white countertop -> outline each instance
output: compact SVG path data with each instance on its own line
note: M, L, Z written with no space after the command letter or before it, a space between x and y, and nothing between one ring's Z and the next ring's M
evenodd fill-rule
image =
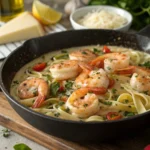
M2 130L5 129L6 129L6 128L0 125L0 150L13 150L13 147L14 145L22 143L27 145L28 146L33 150L48 150L48 149L28 139L18 134L13 131L10 131L10 135L8 137L4 137L3 134Z

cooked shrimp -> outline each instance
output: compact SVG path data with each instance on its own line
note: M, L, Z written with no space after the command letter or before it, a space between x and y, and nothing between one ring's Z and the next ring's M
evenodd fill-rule
M149 69L145 69L140 67L135 67L137 68L133 71L135 72L132 76L130 80L130 83L131 87L139 92L147 92L145 93L150 94L150 71Z
M109 79L106 73L103 69L98 69L100 70L94 70L87 72L89 71L84 71L76 78L75 82L75 86L78 87L85 87L96 88L100 88L107 89L109 85ZM107 91L105 90L104 90L105 92Z
M37 97L32 107L35 108L36 108L40 107L43 102L46 98L49 92L49 88L48 84L45 80L38 78L31 78L29 79L28 79L22 82L18 87L18 95L21 99L25 99L30 98L37 96Z
M78 63L76 60L66 60L62 62L57 64L52 65L50 68L51 73L53 78L55 78L57 80L61 80L70 79L76 77L79 73L80 71Z
M120 70L115 71L115 73L120 74L127 74L132 75L130 81L130 83L131 87L139 92L145 92L149 94L150 94L150 70L148 69L143 68L138 66L129 66L129 67L122 69L118 69Z
M95 94L91 93L87 93L89 92L89 89L87 88L82 88L80 89L79 89L73 92L68 99L66 103L66 107L68 107L71 111L72 114L78 117L85 118L95 114L97 111L98 113L99 107L99 103L98 98Z
M86 62L88 62L92 60L98 56L91 51L87 49L83 49L81 50L74 51L69 54L69 58L72 60L76 60Z
M115 71L116 70L123 68L125 68L129 66L130 57L125 54L119 53L109 53L98 57L90 62L90 65L97 67L104 68L105 71L110 73Z

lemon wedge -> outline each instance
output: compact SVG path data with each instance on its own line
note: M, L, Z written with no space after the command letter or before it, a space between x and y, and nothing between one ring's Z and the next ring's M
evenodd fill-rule
M33 16L37 18L42 24L47 25L54 24L58 22L61 18L62 17L62 13L58 12L50 7L48 5L44 4L38 0L34 0L32 7L32 10Z

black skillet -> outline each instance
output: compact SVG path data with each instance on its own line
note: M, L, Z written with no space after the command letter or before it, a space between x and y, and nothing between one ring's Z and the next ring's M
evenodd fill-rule
M150 123L150 112L142 113L144 114L134 116L129 118L116 121L94 122L77 122L73 121L63 120L56 118L49 117L39 113L35 112L24 106L19 103L14 99L9 94L11 82L16 72L23 66L27 63L43 54L56 50L78 46L93 45L101 44L102 45L114 45L127 47L131 48L136 49L150 53L150 39L144 36L135 34L129 34L121 32L109 30L77 30L75 31L67 31L59 33L56 33L39 38L29 40L22 45L21 47L17 48L14 52L10 54L4 62L1 68L1 77L0 75L1 88L8 100L11 105L21 117L33 126L49 134L53 135L70 140L78 141L93 140L106 140L118 137L123 137L131 134L132 133L139 132L140 128L142 130L145 128L149 127ZM146 28L141 32L143 33L150 36L150 26Z

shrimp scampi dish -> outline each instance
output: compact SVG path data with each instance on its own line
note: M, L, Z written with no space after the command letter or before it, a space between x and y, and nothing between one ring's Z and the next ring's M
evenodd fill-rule
M41 113L45 115L62 119L69 120L89 122L92 121L110 121L131 117L146 112L150 110L150 55L144 52L127 48L114 46L105 46L96 45L92 46L88 46L65 49L48 53L30 62L24 66L16 73L12 82L10 92L13 97L24 106L28 107L34 111Z

